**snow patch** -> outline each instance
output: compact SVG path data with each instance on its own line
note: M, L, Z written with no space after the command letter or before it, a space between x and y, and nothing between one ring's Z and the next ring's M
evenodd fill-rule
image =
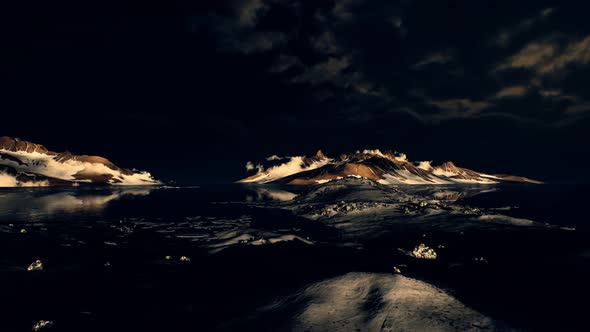
M279 156L275 154L275 155L270 156L265 159L268 161L274 161L284 159L284 158Z
M297 194L290 192L282 190L271 188L256 188L256 191L260 198L266 197L272 200L283 201L288 201L293 200L296 196L297 198Z
M431 171L433 168L432 164L431 166L432 161L421 161L419 162L417 167L424 170L429 171Z
M49 186L49 181L20 181L14 176L0 171L0 187L42 187Z
M376 155L384 158L388 158L378 149L366 149L361 152L364 154ZM404 153L398 153L396 152L394 156L394 160L401 162L408 162L407 155Z
M16 178L14 176L4 173L0 173L0 187L16 187L18 186L18 182Z
M294 157L290 157L289 161L276 166L271 167L263 172L259 170L258 176L248 179L240 181L243 182L256 182L265 183L304 171L312 170L324 166L329 163L332 159L323 159L315 162L306 167L304 163L304 156L296 156Z
M450 184L451 182L435 177L431 177L427 180L406 170L400 170L396 172L402 177L397 177L390 174L384 174L382 179L377 182L388 185L397 184L407 184L411 185L420 184Z
M534 221L528 219L518 218L508 216L504 215L492 215L486 214L488 215L483 215L478 217L477 219L483 221L494 221L505 222L509 223L513 225L524 226L529 226L534 224Z

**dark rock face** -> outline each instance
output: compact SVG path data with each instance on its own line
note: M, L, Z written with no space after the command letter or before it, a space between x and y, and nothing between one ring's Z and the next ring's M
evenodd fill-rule
M18 138L13 138L5 136L0 137L0 150L5 150L14 152L21 151L32 153L32 152L36 152L46 154L50 152L42 145L24 141Z
M18 165L27 166L28 164L20 159L14 156L4 153L0 153L0 159L4 159L5 160L14 162L18 164Z

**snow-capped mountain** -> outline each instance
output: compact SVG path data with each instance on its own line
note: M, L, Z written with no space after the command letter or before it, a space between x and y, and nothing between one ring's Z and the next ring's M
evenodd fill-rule
M42 145L29 142L17 138L7 137L0 137L0 187L35 186L95 184L130 185L151 185L160 183L152 177L150 173L137 171L119 167L103 157L83 155L75 155L69 152L54 152L50 151Z
M376 181L382 184L409 184L413 185L424 184L451 184L456 183L479 184L492 184L500 182L517 182L542 183L525 177L506 175L494 175L482 173L459 167L450 161L434 167L430 162L424 162L413 163L407 160L406 155L394 153L390 151L384 152L377 150L365 150L350 154L344 154L336 158L328 158L321 150L311 157L305 157L299 156L282 158L275 156L267 158L267 161L275 161L275 164L266 168L261 164L255 165L249 161L246 167L249 171L257 169L257 173L238 181L242 183L268 183L272 182L299 185L320 184L348 177L364 178Z

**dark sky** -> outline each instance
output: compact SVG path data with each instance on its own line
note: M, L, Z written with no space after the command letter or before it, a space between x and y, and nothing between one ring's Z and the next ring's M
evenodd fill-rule
M308 155L320 148L329 155L369 148L391 149L407 153L410 160L455 161L458 165L492 173L510 173L545 179L576 179L587 174L590 121L590 8L582 2L514 1L380 1L376 0L296 1L270 0L124 1L15 1L1 5L0 82L0 135L15 136L43 144L53 150L106 156L121 166L147 169L160 178L191 182L232 181L244 175L244 162L274 155Z

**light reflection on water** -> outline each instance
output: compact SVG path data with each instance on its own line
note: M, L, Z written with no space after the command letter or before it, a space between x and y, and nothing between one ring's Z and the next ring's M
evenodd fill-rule
M96 215L103 211L109 203L126 196L146 196L154 189L150 187L110 187L108 188L13 188L0 190L0 219L21 220L35 221L61 214L92 214Z

